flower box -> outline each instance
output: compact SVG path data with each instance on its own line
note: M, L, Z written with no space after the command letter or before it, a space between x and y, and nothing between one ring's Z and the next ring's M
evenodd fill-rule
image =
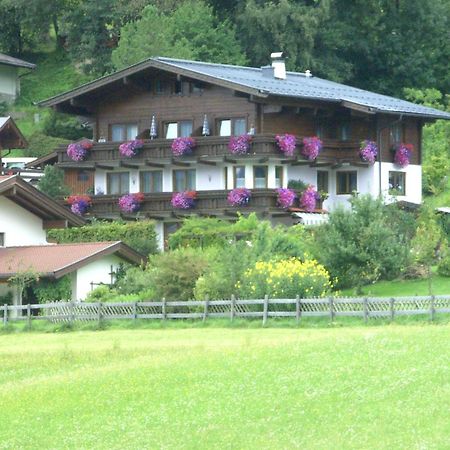
M67 148L67 155L74 161L81 161L85 159L87 155L88 150L90 150L93 146L92 142L88 141L80 141L82 142L73 143L69 144Z
M311 137L305 137L303 140L303 147L301 152L303 156L305 156L309 160L316 160L321 150L323 145L321 139L316 136Z
M126 194L121 197L118 202L120 208L122 212L127 213L133 213L139 211L139 210L144 199L144 193L134 193L132 194Z
M252 135L244 134L240 136L231 136L228 147L230 152L233 154L237 154L242 155L248 153L252 140Z
M67 199L67 203L72 206L71 207L71 211L75 214L82 216L86 213L92 202L91 197L86 195L72 195L74 196L69 196Z
M143 148L144 142L141 140L137 139L131 141L122 143L119 147L119 151L120 155L126 157L130 158L135 156L138 154L139 150Z
M249 203L251 196L251 192L249 189L243 188L236 188L229 192L228 196L227 197L228 203L233 206L245 206Z
M196 191L184 191L182 192L174 193L172 197L171 202L172 206L177 209L189 209L195 207L195 200L197 195Z
M296 137L293 135L289 134L285 134L283 135L276 135L275 138L277 145L281 152L285 154L287 156L293 156L295 151L296 145Z
M187 154L191 154L193 149L196 145L195 139L191 137L179 137L173 140L171 147L174 156L182 156Z

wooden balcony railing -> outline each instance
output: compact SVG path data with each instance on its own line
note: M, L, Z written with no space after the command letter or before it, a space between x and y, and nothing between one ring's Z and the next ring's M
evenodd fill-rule
M172 140L164 139L144 140L144 146L140 151L138 155L132 158L125 158L119 154L119 143L114 142L100 143L95 143L93 147L89 152L85 161L77 163L70 159L66 153L66 145L57 149L58 163L62 166L81 166L92 167L105 165L113 167L121 165L130 167L148 164L149 162L165 164L171 164L174 160L171 148ZM210 136L206 137L196 137L196 146L191 155L174 159L178 161L214 163L226 160L233 161L257 157L266 158L276 158L301 164L307 164L311 163L302 156L298 146L294 158L286 157L278 148L275 142L275 135L261 134L254 136L249 153L242 156L231 154L228 148L229 137ZM360 162L358 154L359 143L355 141L324 140L322 149L317 162ZM297 137L297 142L301 143L301 137Z
M197 191L197 196L194 208L185 210L176 209L171 205L172 193L168 192L164 193L145 194L139 213L131 214L131 216L141 215L140 216L158 219L164 219L195 214L213 216L231 216L236 215L238 211L243 213L248 212L255 212L270 215L285 215L289 213L277 206L277 192L273 189L256 189L251 191L252 195L248 205L244 206L236 207L230 205L227 200L228 190L201 191ZM97 217L112 218L127 215L122 213L118 205L119 196L115 195L92 196L92 205L89 211L90 215Z

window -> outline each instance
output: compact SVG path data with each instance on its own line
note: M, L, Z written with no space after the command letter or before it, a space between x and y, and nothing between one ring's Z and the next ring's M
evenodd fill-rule
M145 193L151 193L162 192L162 175L163 175L161 170L157 171L149 171L141 172L140 177L141 177L140 182L140 190Z
M403 141L403 125L400 123L396 123L390 127L390 140L391 144L394 144L399 143Z
M259 189L257 188L262 189L267 188L267 170L268 172L267 166L254 166L254 188Z
M218 134L221 136L239 136L245 134L247 131L247 124L245 118L232 118L228 119L222 119L218 121Z
M241 188L245 187L245 166L235 166L234 169L234 188Z
M114 142L130 141L136 138L138 134L138 124L112 124L111 127L111 140Z
M192 93L202 93L203 91L203 85L201 83L195 82L193 83L191 83L191 89L190 89Z
M402 172L390 171L389 174L389 194L394 195L406 195L406 173Z
M351 131L350 124L348 123L342 123L340 129L340 136L341 140L346 141L350 139L351 137Z
M196 190L196 174L195 169L190 169L186 170L173 170L173 190L176 192L191 190Z
M336 172L337 182L337 188L336 192L338 195L347 194L351 194L352 192L357 190L357 171L349 171L347 172Z
M281 166L275 166L275 187L278 188L282 188L283 186L283 167Z
M174 139L178 137L186 137L191 136L193 129L193 122L191 120L187 120L183 121L166 123L166 139Z
M228 189L228 168L226 167L224 167L224 188L227 189Z
M1 232L0 233L0 247L6 246L5 245L5 233Z
M113 172L107 174L107 188L108 194L116 195L129 193L129 172Z
M84 170L79 170L77 173L77 181L82 182L88 182L90 178L90 174L88 171Z
M161 80L157 80L155 84L155 94L158 95L162 95L168 93L170 93L170 85L168 82Z
M319 192L329 193L329 176L328 171L317 171L317 187Z

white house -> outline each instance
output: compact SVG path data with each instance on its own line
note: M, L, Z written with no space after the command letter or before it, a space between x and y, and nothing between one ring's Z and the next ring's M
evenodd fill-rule
M20 73L21 69L34 69L36 65L1 53L0 54L0 101L13 102L20 94Z
M101 283L109 284L114 274L123 263L141 264L142 256L121 242L104 242L65 244L52 244L47 242L45 229L84 225L85 221L32 186L15 174L14 176L0 176L0 296L14 289L7 283L10 278L22 272L31 271L41 278L58 279L65 275L70 275L72 282L72 300L83 300L91 289ZM20 299L16 291L14 300L16 304Z

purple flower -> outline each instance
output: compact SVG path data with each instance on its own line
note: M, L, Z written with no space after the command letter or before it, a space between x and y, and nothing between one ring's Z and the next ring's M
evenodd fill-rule
M275 138L278 146L281 151L287 156L293 156L296 146L296 137L293 135L289 134L285 134L283 135L276 135Z
M82 216L86 213L91 204L91 199L89 196L85 195L75 195L68 197L67 201L71 206L71 211L75 214Z
M319 194L314 188L312 185L309 185L305 191L301 194L300 201L300 206L308 212L313 212L316 208L316 202L320 199L320 195Z
M191 137L177 137L172 143L171 150L172 148L173 155L177 156L181 156L192 153L192 150L196 145L195 139Z
M374 164L375 161L377 157L378 152L378 148L376 142L368 140L365 140L361 142L360 151L359 153L362 160L371 163L369 164Z
M140 193L135 193L131 194L126 194L121 197L118 202L120 208L123 212L128 213L132 213L136 212L140 209L142 201L144 200L144 194Z
M251 197L251 192L249 189L243 188L236 188L229 192L227 199L230 204L234 206L243 206L247 205Z
M395 152L394 160L395 164L399 165L399 166L403 167L407 166L410 162L410 159L414 148L412 144L409 144L401 143L397 148Z
M195 203L196 195L197 195L195 191L186 191L182 192L174 193L172 197L171 202L172 206L177 209L189 209L194 207Z
M248 153L252 139L252 135L244 134L240 136L232 136L230 139L228 147L231 153L236 154L244 154Z
M122 156L127 157L131 157L136 156L139 150L143 147L144 143L142 140L137 139L131 141L122 143L119 147L119 152Z
M318 156L322 148L322 142L319 137L314 136L312 137L307 137L303 139L303 143L302 154L310 160L315 160Z
M88 141L84 141L82 142L72 143L68 145L67 150L67 155L74 161L80 161L84 160L87 154L87 151L91 149L92 147L92 143Z
M278 205L282 208L288 208L292 206L296 198L297 197L295 192L291 189L283 188L278 188L277 190L278 194L278 198L277 201Z

